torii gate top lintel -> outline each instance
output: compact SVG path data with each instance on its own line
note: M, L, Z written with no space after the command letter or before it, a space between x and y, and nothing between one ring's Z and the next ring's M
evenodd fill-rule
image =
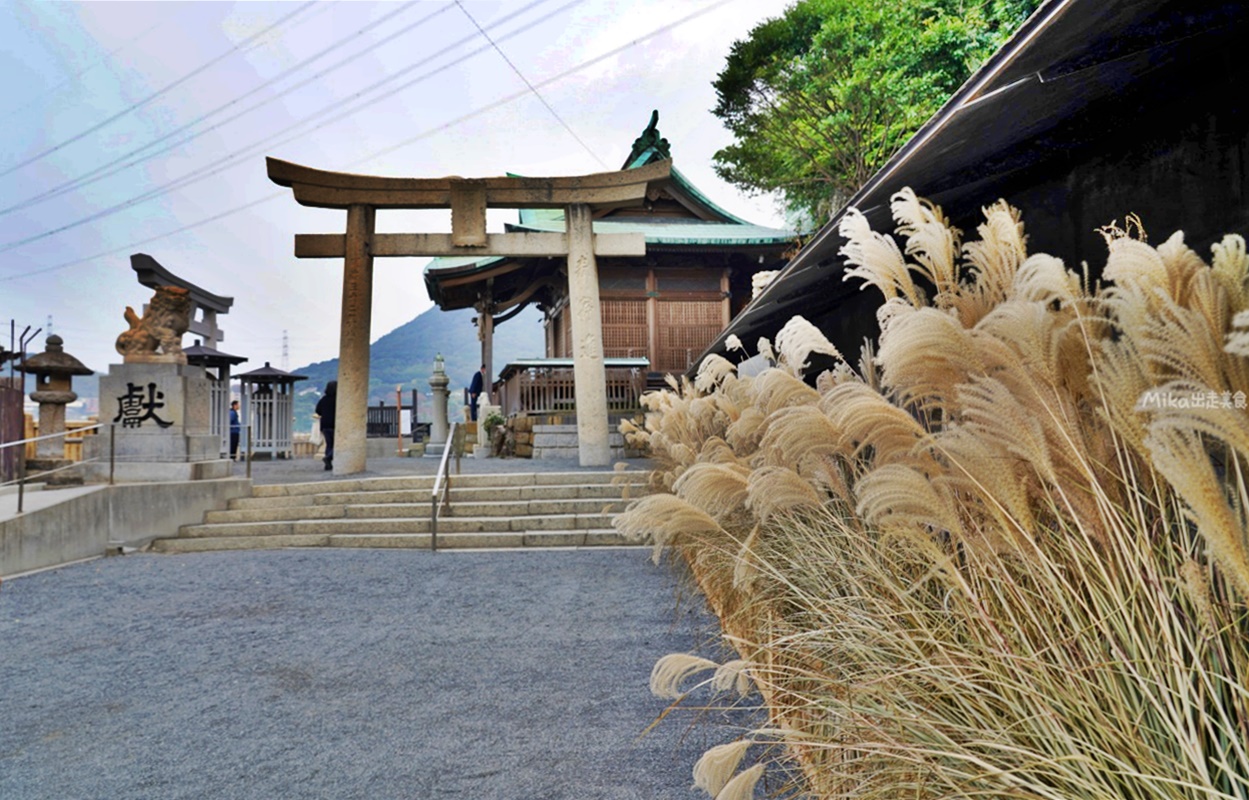
M564 177L523 177L503 176L471 179L453 176L440 178L409 178L374 176L319 170L270 157L266 159L268 175L275 184L292 188L296 202L309 207L345 209L355 204L380 209L427 209L452 207L458 195L482 194L487 208L559 208L574 204L585 204L597 209L637 204L642 201L651 185L669 178L672 163L670 159L631 169Z

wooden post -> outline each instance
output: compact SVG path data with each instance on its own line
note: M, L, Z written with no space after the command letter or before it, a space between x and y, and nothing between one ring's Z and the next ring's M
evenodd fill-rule
M347 220L342 295L342 304L333 468L335 474L353 474L366 470L366 422L370 358L369 345L373 275L373 261L371 245L375 224L375 208L367 205L351 205L347 210Z
M494 395L492 384L495 374L493 368L493 317L490 303L488 299L478 306L478 324L481 347L481 364L485 364L486 372L484 379L483 391L489 393L493 403Z
M606 384L598 277L594 252L591 208L585 204L574 204L567 207L569 306L571 316L576 408L580 466L607 466L610 462Z
M649 268L647 272L646 287L647 340L648 344L647 356L650 362L650 370L659 371L659 351L657 307L657 282L654 268Z

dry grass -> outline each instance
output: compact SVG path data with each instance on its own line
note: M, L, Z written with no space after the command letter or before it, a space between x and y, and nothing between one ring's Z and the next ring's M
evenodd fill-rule
M647 441L658 464L653 483L676 494L635 507L621 524L627 533L675 548L688 562L742 659L699 686L761 690L771 714L767 730L715 751L697 773L712 796L749 796L759 776L756 767L729 778L752 741L778 742L802 764L809 792L815 797L1249 798L1249 536L1246 525L1249 416L1236 402L1249 394L1249 256L1240 237L1224 238L1208 265L1175 234L1155 249L1140 232L1107 227L1106 285L1094 285L1049 255L1027 255L1022 216L1002 201L986 209L978 240L964 244L938 208L904 191L892 205L904 246L851 213L842 225L850 274L882 292L880 349L806 384L808 355L836 352L811 324L796 318L777 340L758 347L775 366L748 379L723 358L704 365L697 380L649 397L646 426L630 434Z

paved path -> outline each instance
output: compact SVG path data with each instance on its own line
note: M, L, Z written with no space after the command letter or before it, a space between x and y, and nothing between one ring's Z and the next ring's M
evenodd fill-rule
M136 555L88 562L7 581L0 590L0 799L292 798L697 798L689 771L702 750L736 736L728 720L681 710L642 735L666 706L646 689L655 658L672 651L695 651L717 659L714 619L688 601L668 568L651 565L645 550L438 553L320 549L196 554L183 556Z

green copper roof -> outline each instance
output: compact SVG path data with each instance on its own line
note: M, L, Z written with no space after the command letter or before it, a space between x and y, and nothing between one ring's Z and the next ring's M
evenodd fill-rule
M792 241L795 237L794 233L746 223L709 222L689 219L663 220L625 218L594 220L592 229L597 233L643 233L648 244L703 246L726 245L776 244ZM508 230L520 232L563 232L565 228L562 214L556 219L531 220L517 225L509 225Z

